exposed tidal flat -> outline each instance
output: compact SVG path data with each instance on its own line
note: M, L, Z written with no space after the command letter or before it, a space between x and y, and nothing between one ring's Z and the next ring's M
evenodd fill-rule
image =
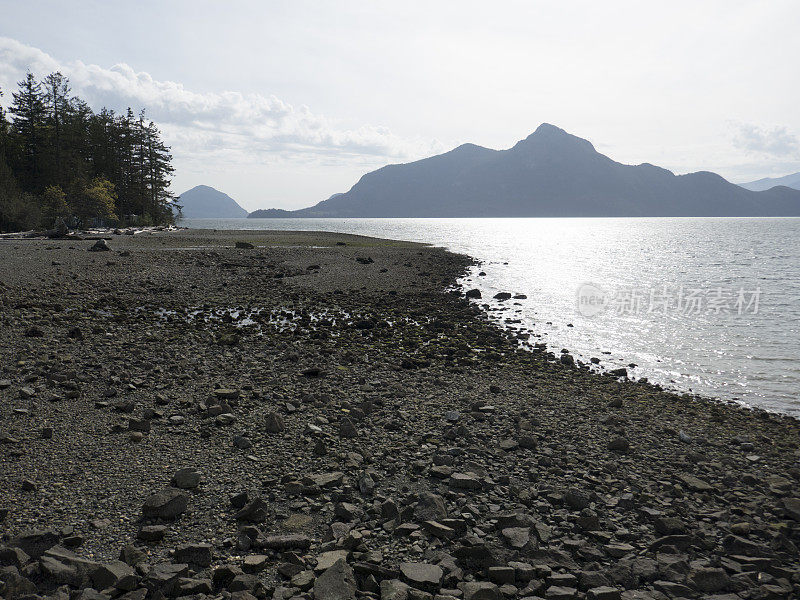
M82 597L147 597L205 595L212 597L416 600L456 597L472 600L534 597L560 599L791 598L800 596L800 422L788 417L593 373L543 351L522 351L513 334L498 327L456 285L473 259L419 244L321 232L180 230L107 237L111 251L89 252L92 240L0 240L0 581L0 596L59 595L83 588Z

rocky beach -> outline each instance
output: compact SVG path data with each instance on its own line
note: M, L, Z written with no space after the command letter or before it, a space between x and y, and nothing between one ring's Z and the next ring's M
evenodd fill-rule
M0 239L0 597L10 600L46 597L70 600L197 598L355 600L495 600L524 598L556 600L785 599L800 598L800 422L785 416L668 391L614 374L595 374L558 349L522 350L515 335L492 325L480 303L457 284L473 259L423 245L340 234L253 231L151 230L129 235L104 234L105 239Z

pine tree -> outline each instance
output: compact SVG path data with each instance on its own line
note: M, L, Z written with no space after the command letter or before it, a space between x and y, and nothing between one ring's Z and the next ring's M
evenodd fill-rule
M48 171L50 175L49 179L60 185L64 183L63 139L65 125L70 107L69 97L70 89L68 79L59 72L55 72L45 77L43 84L45 91L43 98L46 112L48 140L47 148L51 158Z
M14 151L16 155L12 160L12 167L25 192L40 192L44 187L44 182L41 177L41 155L43 144L45 121L45 106L42 98L41 85L37 82L32 73L28 72L25 80L18 82L19 90L13 94L13 102L9 112L14 115L12 132L16 140Z
M8 146L9 124L7 120L3 106L0 103L0 163L5 163L8 150L7 147ZM2 88L0 88L0 98L3 98L3 93Z
M137 117L130 108L121 116L103 107L96 115L83 100L70 96L69 81L56 71L39 84L30 72L20 83L9 112L13 117L10 124L0 106L0 230L51 227L53 216L72 215L87 225L99 220L107 223L134 213L144 223L171 223L174 218L172 207L174 198L169 189L173 169L171 151L164 143L157 125L147 120L143 110Z

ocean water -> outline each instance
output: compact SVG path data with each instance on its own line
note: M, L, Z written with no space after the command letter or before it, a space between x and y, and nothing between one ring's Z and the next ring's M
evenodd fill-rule
M470 255L481 262L462 283L469 289L478 287L493 319L506 327L531 333L529 343L544 343L555 353L567 348L578 360L600 359L598 369L626 367L633 378L645 377L672 389L729 399L800 417L800 218L679 218L533 219L185 219L180 225L215 229L264 229L333 231L428 243ZM502 302L492 299L498 291L528 296Z

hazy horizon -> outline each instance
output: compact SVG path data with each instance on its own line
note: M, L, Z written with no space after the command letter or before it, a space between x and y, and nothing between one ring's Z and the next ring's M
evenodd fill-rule
M246 208L302 208L349 189L363 174L390 163L408 162L451 149L466 142L503 150L546 121L594 143L598 151L626 164L653 163L680 174L707 169L737 183L800 172L800 115L794 106L800 90L790 57L800 55L800 40L793 30L800 17L800 5L786 0L756 5L744 2L675 3L659 9L626 1L600 6L581 1L565 6L508 2L487 7L478 3L386 5L236 2L225 7L205 2L140 3L135 20L124 7L95 2L67 5L47 0L22 5L6 3L0 33L0 102L7 107L17 83L28 69L40 77L58 69L70 78L73 92L87 99L93 108L145 108L162 129L175 157L174 193L205 183L230 195Z

